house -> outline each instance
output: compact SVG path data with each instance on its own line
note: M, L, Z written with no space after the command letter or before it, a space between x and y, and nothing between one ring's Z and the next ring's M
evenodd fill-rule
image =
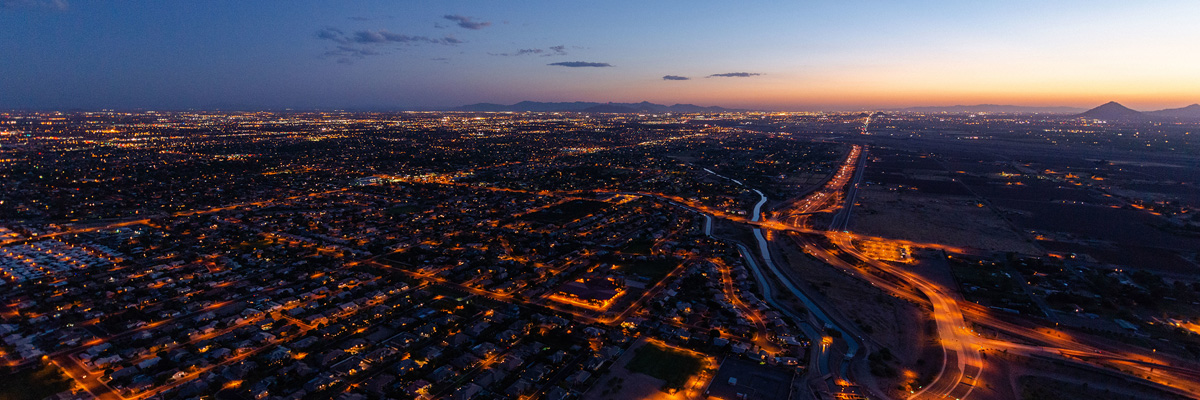
M267 361L272 362L276 362L281 361L290 357L291 353L290 349L284 346L278 346L271 351L265 354L264 357Z
M363 384L367 391L377 396L382 397L387 392L389 387L396 379L395 377L387 374L381 374L375 376L368 380Z
M394 371L401 376L411 372L418 367L417 363L411 359L403 359L395 364L393 368Z
M497 347L491 343L485 342L472 347L470 352L480 357L485 357L489 356L493 354L497 351Z
M457 375L453 369L448 365L443 365L432 372L425 378L434 382L442 382L452 378Z
M436 359L440 357L442 353L441 349L437 347L428 347L421 350L417 353L420 358L426 360L431 360Z
M545 398L548 400L564 400L568 397L569 393L564 389L560 387L555 387L550 390L547 394Z
M306 349L317 343L318 338L310 336L292 343L291 346L297 349Z
M151 368L161 362L161 357L154 357L143 361L137 364L137 368L140 370L145 370Z
M511 396L515 397L523 395L530 391L532 387L532 383L526 380L522 379L513 384L506 389L505 393Z
M510 372L516 369L522 365L524 361L521 357L513 356L507 356L503 362L501 363L501 367L505 370Z
M406 387L405 390L410 396L419 397L425 397L429 396L429 390L432 386L432 383L422 379L420 379L415 381L411 384Z
M591 373L584 370L580 370L569 376L566 381L567 382L573 385L581 385L587 381L591 377Z
M232 354L232 350L225 348L217 348L217 349L210 351L208 357L213 360L221 360L227 357Z
M479 393L483 391L482 387L473 383L469 383L456 389L451 398L455 400L468 400L476 397Z
M460 356L449 362L450 364L459 369L467 369L475 366L479 364L483 360L471 354L464 354Z
M122 358L118 355L113 355L98 358L93 360L93 364L98 368L104 368L115 363L122 361Z

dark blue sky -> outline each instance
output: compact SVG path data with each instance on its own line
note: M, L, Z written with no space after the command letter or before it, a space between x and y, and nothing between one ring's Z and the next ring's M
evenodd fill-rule
M0 0L0 108L129 108L170 109L224 106L323 108L416 108L452 106L476 102L557 101L649 101L779 109L822 109L981 102L1087 106L1114 99L1141 107L1178 106L1200 101L1199 31L1193 25L1200 1L1011 1L989 4L944 0L703 2L691 1L614 1L594 2L532 1L160 1Z

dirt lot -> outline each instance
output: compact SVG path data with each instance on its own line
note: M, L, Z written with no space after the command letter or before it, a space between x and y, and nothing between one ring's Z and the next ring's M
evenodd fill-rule
M926 311L917 305L888 295L878 288L808 256L792 245L782 246L788 273L806 287L816 301L829 304L853 321L876 342L888 349L895 358L889 362L896 370L898 377L878 377L878 387L895 393L897 387L912 379L913 373L917 376L931 376L937 373L942 359L940 349L934 341L936 337L935 332L928 332L924 321L928 321L929 317Z
M678 398L660 390L666 382L644 374L632 372L625 368L626 364L635 356L637 348L646 345L645 341L640 340L629 348L614 364L606 375L586 393L581 398L585 400L616 400L631 399L664 400Z
M1041 251L1010 228L1008 224L986 207L982 207L971 197L932 195L904 189L892 191L880 186L871 185L860 189L858 205L851 220L851 230L860 234L991 251L1010 251L1032 255L1041 255Z
M1033 400L1049 399L1060 400L1083 400L1184 399L1184 397L1165 392L1145 383L1111 377L1112 372L1097 368L1078 367L1074 364L1058 364L1051 361L993 352L987 354L987 365L992 371L984 371L979 382L984 384L971 394L971 398L983 400L1017 398Z

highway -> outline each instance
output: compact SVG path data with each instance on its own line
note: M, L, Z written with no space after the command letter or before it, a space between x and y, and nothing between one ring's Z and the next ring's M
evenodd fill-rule
M861 346L860 340L842 328L842 324L832 319L826 311L808 296L789 278L776 265L770 251L769 242L760 227L752 229L758 245L758 254L763 261L762 266L748 247L741 243L737 243L740 252L762 292L763 298L766 303L795 322L808 338L818 345L813 348L810 364L815 366L816 376L825 376L848 381L849 365L843 362L840 369L834 370L830 353L831 347L824 332L813 325L809 319L799 316L785 304L780 303L775 294L772 283L767 277L763 266L785 291L801 301L809 313L816 318L819 325L837 331L846 343L847 349L843 360L849 360L857 356ZM730 219L736 222L743 222L756 226L764 222L762 208L768 201L767 195L757 189L752 189L760 198L752 209L750 221ZM712 216L707 210L686 206L706 216L705 233L710 236L712 231ZM720 175L708 169L703 169L707 172L741 185L740 181ZM858 154L857 147L852 152L852 156ZM675 203L680 204L674 199L668 199Z
M852 382L850 364L861 361L868 346L858 329L836 310L823 306L805 293L772 254L783 237L795 239L804 251L899 297L930 304L945 359L933 381L909 398L914 399L966 399L972 392L985 365L980 351L991 350L1059 359L1085 364L1104 363L1131 369L1174 392L1188 396L1200 396L1200 372L1189 365L1176 365L1162 358L1140 353L1130 346L1123 351L1087 344L1051 329L1044 331L1008 322L974 303L960 302L954 291L897 265L873 259L856 249L854 241L866 238L849 232L850 220L867 161L865 146L854 145L840 166L819 189L786 203L787 208L766 215L762 210L769 198L760 190L747 188L760 196L748 218L712 209L685 199L654 193L611 192L658 198L704 216L703 233L713 238L713 217L750 226L758 247L756 253L744 243L735 244L761 290L765 302L792 320L814 343L810 364L816 377L832 377L839 381ZM70 354L50 355L52 361L91 394L104 400L126 398L99 380L100 374L90 371ZM718 262L725 294L759 331L752 340L764 349L772 349L764 334L768 331L760 315L738 299L728 266ZM615 324L629 316L681 274L682 268L675 269L623 312L610 319L575 315L582 322ZM451 282L434 275L395 269L412 277L500 301L513 302L512 296ZM63 235L149 223L146 217L96 226L75 228L38 237L4 241L0 245ZM968 322L976 322L1037 343L1032 345L982 338L973 332ZM237 204L161 216L186 216L274 204L278 201ZM836 332L846 342L843 357L837 359L825 330ZM811 227L813 214L835 211L827 230ZM796 308L785 303L793 297L803 303L809 315L802 317ZM319 196L346 189L288 197L282 201ZM395 268L369 259L356 262L389 269ZM742 182L703 168L707 172L744 187ZM571 195L585 192L541 192L535 194ZM861 267L854 262L882 271L885 277ZM919 243L912 246L935 248L948 247ZM819 235L829 238L829 243L812 240ZM840 257L839 253L854 259L850 263ZM772 234L791 231L802 235ZM516 189L482 189L523 192ZM304 332L312 328L298 324ZM597 190L585 193L609 192Z
M1131 360L1123 355L1110 355L1055 347L1027 345L998 340L984 340L983 345L986 349L1033 357L1038 357L1068 361L1101 374L1118 375L1114 378L1138 381L1155 388L1181 396L1200 399L1200 386L1196 383L1200 378L1200 371L1191 366L1187 367L1164 365L1153 362ZM1099 362L1124 370L1120 372L1101 366L1093 366L1092 362ZM1149 377L1147 381L1123 371L1132 371L1139 375Z
M932 314L938 329L939 341L943 347L944 362L932 382L913 395L912 399L936 398L948 398L965 399L972 391L983 366L978 349L982 347L966 322L954 296L947 291L919 276L873 259L859 252L853 245L849 234L837 234L848 230L851 210L857 197L857 190L862 181L866 163L865 150L862 146L855 145L844 163L827 185L804 200L792 203L795 207L780 213L786 216L784 223L798 230L809 228L811 213L831 209L837 211L825 235L829 237L837 249L866 264L890 273L912 285L928 299L933 308ZM849 271L858 271L855 267L843 262L806 236L799 239L804 249L820 259ZM911 293L888 282L868 277L868 281L877 286L911 299Z
M841 323L837 322L826 313L822 307L805 294L786 276L782 273L774 262L769 250L768 241L764 236L761 228L754 228L754 235L758 242L761 255L767 268L782 285L793 295L802 301L810 313L820 321L824 326L837 331L846 342L848 348L844 358L851 359L856 355L860 346L859 339L852 335L843 328ZM840 377L847 377L844 366Z
M1127 374L1119 375L1129 380L1146 382L1140 377L1149 377L1149 381L1165 390L1189 397L1200 397L1200 368L1190 361L1171 360L1146 354L1131 346L1119 344L1099 347L1052 328L1023 326L995 315L988 309L973 303L960 303L954 291L899 266L874 259L860 252L854 245L854 239L883 240L915 246L956 251L950 247L860 236L849 232L850 211L856 199L865 163L864 157L857 160L853 178L845 182L845 170L839 172L826 187L802 200L792 203L794 207L777 213L796 235L791 235L809 253L829 264L856 275L872 284L901 298L916 302L929 301L943 348L944 360L942 367L931 383L912 395L910 399L965 399L971 394L985 365L980 351L991 350L1053 358L1098 369L1097 364L1136 371L1138 376ZM808 220L813 213L830 211L828 203L839 196L832 191L843 189L837 185L846 183L845 194L828 231L822 233L834 246L826 249L809 234ZM968 322L978 323L1042 345L1028 345L982 338L972 331ZM839 251L869 267L882 271L883 277L841 260L833 251ZM914 289L926 298L915 295Z
M848 231L848 229L853 207L857 199L858 190L863 178L867 158L865 154L858 157L858 161L853 180L848 186L846 190L845 200L840 210L835 215L828 230L833 232L842 231Z
M847 339L847 357L860 360L862 343L829 312L803 293L782 271L771 255L772 241L785 236L795 239L806 252L901 298L918 303L929 302L943 349L944 361L933 381L909 398L916 399L967 398L978 384L984 365L980 350L1002 350L1061 359L1090 366L1092 362L1117 363L1155 381L1170 384L1176 393L1188 393L1190 397L1200 395L1200 387L1194 387L1196 367L1174 365L1160 358L1140 354L1134 349L1119 352L1080 343L1067 335L1048 329L1049 333L1033 328L1014 324L993 315L987 309L972 303L960 303L954 291L898 266L870 258L855 248L854 240L875 240L926 248L960 251L950 246L869 237L848 232L853 208L866 164L865 147L854 145L842 164L822 187L799 198L785 202L785 207L764 218L763 209L768 200L760 190L751 189L761 197L753 207L749 218L710 208L693 201L660 193L645 193L603 190L564 192L533 192L542 195L580 195L588 193L612 193L655 197L677 206L699 213L705 217L704 233L712 237L714 217L754 227L753 232L759 247L757 256L743 243L735 243L762 292L764 301L795 322L806 335L813 339L824 338L822 330L781 302L779 294L791 295L801 300L819 323L827 325ZM829 342L822 340L813 350L811 362L819 376L838 374L841 378L850 378L846 362L838 372L833 369ZM1044 345L1024 345L981 338L971 331L968 321L995 328ZM810 219L815 213L835 212L827 229L813 228ZM704 171L744 187L742 182L704 168ZM836 253L844 254L872 271L841 259ZM812 238L825 235L830 242L818 242ZM796 234L771 235L779 230ZM726 293L732 297L732 288L726 284ZM863 128L864 135L869 125L869 117ZM1126 375L1131 381L1141 378ZM762 321L748 318L757 325ZM512 189L496 189L519 192Z
M947 290L913 273L867 257L854 248L848 236L838 236L832 238L839 249L863 262L899 277L916 288L929 300L933 309L932 313L943 349L944 361L942 368L934 380L911 397L919 399L925 398L936 399L946 398L965 399L975 387L975 381L983 366L979 351L983 346L982 339L974 335L966 321L954 295Z
M808 213L828 207L830 201L837 198L837 194L849 181L857 161L862 158L862 146L853 146L844 163L820 189L809 193L801 199L794 199L785 203L797 206L798 214L791 215L790 219L800 225L783 224L777 221L764 221L762 209L768 199L760 190L753 191L761 197L753 208L750 220L743 222L755 226L753 234L758 245L758 254L762 262L761 267L747 247L739 243L738 247L762 289L769 304L797 322L807 337L814 341L813 354L810 364L814 364L815 377L846 389L854 389L845 385L853 381L850 371L850 364L864 358L860 352L864 340L849 322L833 316L831 312L806 294L779 266L772 255L773 240L777 240L787 235L774 235L770 233L778 228L786 230L810 230L805 223ZM820 327L836 332L845 343L846 351L839 360L831 355L833 342L822 329L815 328L808 320L801 318L777 302L768 280L766 271L779 284L783 291L800 300Z
M940 370L932 382L910 397L916 399L950 397L960 399L966 398L973 389L982 366L978 350L980 346L965 321L954 297L936 286L917 276L906 271L895 274L921 291L933 306L933 314L943 348L944 361ZM852 246L849 235L838 235L833 232L848 230L851 210L857 197L857 190L863 179L866 159L864 147L855 145L839 169L824 187L799 201L790 202L791 208L779 212L784 218L782 222L794 231L804 231L809 229L811 215L817 212L837 210L825 235L830 237L837 248L856 259L882 270L892 272L893 267L865 256ZM799 239L803 248L815 256L839 267L853 271L858 269L839 260L808 236ZM877 282L869 280L872 284L897 291L904 291L888 282ZM765 252L766 245L760 229L755 229L756 238ZM821 313L823 322L832 323L827 314ZM912 293L905 292L904 297L912 298ZM843 337L851 337L843 330Z

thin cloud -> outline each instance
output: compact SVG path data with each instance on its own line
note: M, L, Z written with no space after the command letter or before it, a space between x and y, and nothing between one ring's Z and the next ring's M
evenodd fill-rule
M346 43L347 41L344 36L344 31L337 28L329 27L325 27L318 31L316 35L318 39L329 40L339 43Z
M471 17L459 15L446 15L442 18L456 23L460 27L473 30L479 30L491 25L491 23L486 21L476 21Z
M384 54L374 49L386 44L417 44L424 43L446 45L457 45L465 42L452 36L437 38L425 36L417 36L393 33L385 30L372 31L364 30L348 33L336 27L326 27L317 31L315 36L320 40L327 40L337 44L334 48L329 49L318 57L322 59L333 59L342 64L352 64L354 60Z
M360 48L356 48L348 46L338 46L336 51L342 54L355 56L361 58L367 56L375 55L379 55L380 53L376 51L370 49Z
M385 30L373 31L355 31L352 40L357 43L385 43L389 42L404 43L421 42L436 43L440 43L438 39L431 38L424 36L414 36L392 33Z
M392 15L386 15L382 16L351 16L347 18L354 21L369 21L389 19L393 19L396 17Z
M487 53L494 56L521 56L528 55L541 54L546 51L542 49L521 49L517 51L509 53Z
M0 0L0 10L9 9L19 9L23 8L28 9L46 9L58 11L66 11L69 7L69 6L66 0Z
M371 31L367 30L356 31L351 34L347 34L340 29L332 27L326 27L319 30L316 34L317 39L328 40L341 44L370 44L401 43L405 44L418 43L425 43L451 45L464 43L465 42L452 36L437 38L425 36L418 36L393 33L386 30Z
M362 59L368 56L380 55L381 53L371 49L365 48L355 47L348 45L338 45L335 49L329 50L322 54L319 58L324 59L334 59L341 64L352 64L355 59Z
M760 73L736 72L732 72L730 73L724 73L709 75L708 78L717 77L750 77L764 75Z
M662 77L663 80L667 80L678 81L689 80L692 78L682 76L670 75L666 75Z
M608 63L592 62L575 61L571 62L561 62L546 64L552 66L559 66L576 68L579 67L614 67Z
M531 49L520 49L514 52L506 53L487 53L494 56L515 56L538 55L545 57L554 56L560 56L567 55L566 46L562 45L557 46L552 46L546 49L535 48Z

